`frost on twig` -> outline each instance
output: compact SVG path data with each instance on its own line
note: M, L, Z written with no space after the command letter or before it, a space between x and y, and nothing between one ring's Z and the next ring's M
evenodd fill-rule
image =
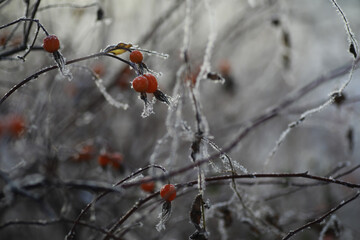
M287 129L282 132L280 136L275 145L268 155L267 159L265 161L264 166L268 165L269 161L272 159L279 147L291 131L293 129L303 122L307 117L314 113L319 112L328 106L332 103L337 99L343 96L343 92L350 82L351 82L356 63L356 59L358 54L358 44L350 27L350 25L343 11L340 7L335 0L331 0L331 1L341 15L345 24L346 31L350 42L350 52L354 55L354 59L347 79L337 90L330 94L330 98L325 102L321 105L312 109L306 111L301 115L299 119L289 124L288 125Z
M113 98L106 90L105 86L103 84L103 80L99 78L98 77L95 81L95 83L98 88L102 94L109 104L117 108L123 108L125 111L128 107L128 104L124 103L122 103Z
M53 53L54 59L59 68L61 74L70 81L74 78L73 77L69 69L66 65L66 60L59 51L56 51Z
M171 202L169 201L165 201L162 206L162 211L159 215L160 220L158 224L156 226L156 230L160 232L161 230L165 230L166 229L165 224L169 219L171 215Z
M140 98L144 101L144 106L143 111L141 115L141 117L145 118L151 115L152 114L154 114L153 107L153 106L156 101L156 99L154 98L150 101L148 101L148 100L145 93L142 93Z
M350 44L349 48L349 52L354 56L354 59L356 59L358 55L359 48L358 43L355 38L354 34L351 29L350 24L344 12L340 7L336 1L337 0L330 0L335 8L336 8L338 12L341 16L345 25L345 29L348 37L348 40Z

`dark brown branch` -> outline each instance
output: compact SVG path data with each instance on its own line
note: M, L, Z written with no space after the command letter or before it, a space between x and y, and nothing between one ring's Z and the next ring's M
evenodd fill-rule
M296 234L305 229L317 223L319 223L332 214L338 210L352 201L359 197L360 193L360 192L357 192L356 194L347 200L345 201L340 202L340 204L326 213L320 217L300 227L295 230L290 231L282 240L286 240L289 239Z
M156 192L150 195L145 198L138 200L132 208L124 215L111 227L106 235L103 239L104 240L108 240L111 238L111 234L113 234L117 228L121 226L135 211L145 203L152 199L153 198L159 195L159 191Z

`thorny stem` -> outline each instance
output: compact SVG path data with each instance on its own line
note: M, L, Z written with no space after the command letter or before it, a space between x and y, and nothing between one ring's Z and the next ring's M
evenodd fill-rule
M199 107L198 99L197 99L192 86L189 85L188 88L190 91L191 96L195 110L196 130L193 141L191 147L191 155L190 153L191 158L194 163L197 161L197 156L200 151L201 139L204 133L204 129L202 129L201 123L202 121L200 112ZM190 38L189 40L189 30L191 19L191 9L192 1L188 0L186 2L186 8L184 32L184 42L182 51L184 63L186 67L186 79L191 72L191 68L189 60L188 51ZM202 173L200 165L197 166L198 172L198 178L199 182L198 187L199 193L203 199ZM203 231L206 232L206 227L205 210L204 201L200 201L202 217Z

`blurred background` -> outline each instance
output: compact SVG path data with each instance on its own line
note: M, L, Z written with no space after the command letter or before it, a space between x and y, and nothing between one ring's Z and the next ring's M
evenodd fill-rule
M131 82L137 74L124 63L108 57L91 58L68 66L73 78L71 82L56 70L40 75L18 90L0 105L0 188L0 239L63 239L70 229L73 221L83 208L101 192L103 186L110 186L140 168L152 164L159 164L169 171L191 164L191 146L196 134L197 124L192 92L200 105L205 134L197 160L218 152L209 142L223 148L234 142L235 138L259 116L264 116L271 107L279 106L276 116L255 127L228 152L238 173L292 173L309 171L312 175L333 176L357 165L359 152L359 120L360 82L357 67L341 99L312 115L291 131L270 160L268 156L288 124L300 118L301 114L326 102L332 92L339 88L348 78L353 56L348 50L350 45L342 17L330 1L236 0L217 1L111 0L94 1L2 0L0 4L0 27L36 10L35 16L50 34L55 34L60 40L60 51L67 61L99 52L111 44L130 43L144 49L169 54L169 58L164 59L155 54L144 54L144 63L158 74L159 89L171 99L171 107L157 100L153 106L154 114L142 118L144 104L138 93L131 88ZM286 233L320 216L354 193L348 188L333 185L301 186L290 186L288 182L308 184L304 179L267 179L261 180L238 181L237 187L242 197L241 203L227 180L208 183L203 195L208 207L206 211L209 239L281 239L278 233ZM172 205L172 215L165 230L158 232L155 227L159 220L161 198L154 198L129 218L121 229L120 239L187 239L196 230L189 220L190 205L197 194L197 187L179 188L179 195ZM0 29L0 92L2 96L13 86L42 68L55 64L53 55L42 50L41 45L45 34L41 30L35 41L34 48L23 61L16 57L26 53L26 48L16 51L19 47L31 45L35 36L36 24L31 29L28 41L24 44L24 22ZM359 208L357 203L350 203L323 222L293 237L293 239L359 239L358 223ZM148 195L136 186L102 198L83 218L84 222L106 229L131 208L140 199ZM338 1L345 13L355 37L360 35L360 2L356 0ZM232 171L226 160L215 158L200 167L206 177L228 174ZM128 109L119 109L108 103L95 84L95 78L101 78L108 92L115 100L129 105ZM77 239L101 239L101 231L77 225ZM169 178L171 183L178 184L196 180L198 171L194 169ZM25 223L3 224L13 220L36 221L60 220L42 225ZM109 153L113 158L111 164L102 167L98 157ZM360 180L357 171L347 174L342 180L355 183ZM209 79L209 72L223 76L225 82ZM296 95L292 105L283 107L279 104ZM159 169L142 172L143 176L161 174ZM156 184L156 191L167 182L158 180ZM183 50L187 49L187 64L184 64ZM128 61L128 52L118 56ZM305 90L300 89L310 83L315 83ZM148 93L148 100L153 101L153 95ZM7 52L16 49L12 55ZM248 213L245 206L253 213Z

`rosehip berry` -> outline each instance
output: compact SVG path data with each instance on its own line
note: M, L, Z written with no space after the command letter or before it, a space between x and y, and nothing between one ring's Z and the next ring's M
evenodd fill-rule
M153 93L157 90L158 86L158 84L157 80L155 76L151 74L144 74L144 75L148 80L148 87L146 91L148 93Z
M138 92L146 92L146 91L148 88L148 82L149 82L147 78L143 76L139 76L135 78L132 83L133 89Z
M100 154L98 158L98 162L101 167L104 167L111 162L111 159L109 155L105 153L104 154Z
M134 63L141 63L143 59L143 56L141 52L137 50L133 51L130 54L130 61Z
M155 187L155 183L151 181L152 182L149 182L141 184L141 188L143 191L151 193L154 192Z
M45 37L43 41L43 47L45 51L52 53L57 51L60 47L60 43L58 39L55 35L50 35L46 37Z
M174 200L176 196L176 189L174 185L170 184L167 184L163 186L160 191L160 194L163 199L170 202Z

